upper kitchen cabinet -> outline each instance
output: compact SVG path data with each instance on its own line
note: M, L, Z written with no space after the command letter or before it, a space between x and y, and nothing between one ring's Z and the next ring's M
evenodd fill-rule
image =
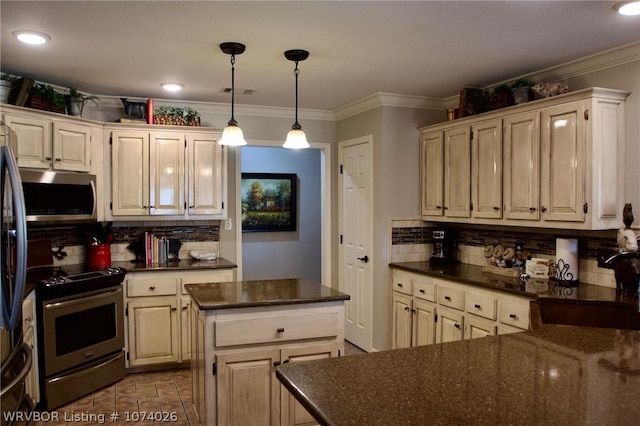
M8 107L3 106L3 120L9 129L9 144L14 151L19 167L37 169L48 169L83 172L90 172L92 167L92 142L100 146L101 130L101 125L96 125L73 118L69 118L59 114L53 114Z
M420 129L422 156L422 220L571 229L615 229L620 226L622 208L624 204L625 149L624 136L625 105L628 92L601 88L590 88ZM460 129L471 129L470 194L470 215L457 217L446 212L435 214L424 206L429 194L446 193L452 167L451 157L447 160L446 135L460 135ZM443 135L443 155L426 151L428 138L434 135ZM427 173L429 169L436 170L438 161L442 164L443 178L433 177ZM454 150L462 159L466 154L461 143ZM444 208L448 204L445 194Z
M121 218L128 216L133 220L150 216L160 216L175 219L222 218L224 214L224 182L225 170L224 151L217 141L220 132L191 132L173 128L157 130L134 128L125 130L107 129L111 143L111 215Z
M471 156L470 139L470 130L468 126L464 126L425 134L421 139L421 157L423 162L421 166L422 186L422 216L470 217L470 160Z

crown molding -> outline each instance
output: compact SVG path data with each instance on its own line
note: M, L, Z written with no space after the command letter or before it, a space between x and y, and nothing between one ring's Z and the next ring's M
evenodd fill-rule
M440 110L445 108L443 99L423 96L406 95L378 92L333 110L333 113L336 121L341 120L360 113L379 107L383 106L402 107L418 109L429 109Z

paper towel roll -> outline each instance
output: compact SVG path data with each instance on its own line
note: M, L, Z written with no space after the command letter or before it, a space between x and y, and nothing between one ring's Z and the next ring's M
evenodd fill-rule
M578 259L578 239L572 239L556 238L556 268L555 277L560 280L565 281L578 281L579 262Z

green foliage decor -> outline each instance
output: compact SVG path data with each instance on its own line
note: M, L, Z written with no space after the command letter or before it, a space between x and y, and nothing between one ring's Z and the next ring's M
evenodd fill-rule
M521 78L512 83L511 88L526 87L530 87L534 85L533 81L527 78Z
M153 116L153 120L154 124L177 125L183 125L200 126L200 113L190 107L161 106L154 109Z
M66 108L67 104L64 94L58 92L54 90L52 86L47 84L36 84L31 88L29 93L34 95L38 95L50 103L54 106L60 108Z

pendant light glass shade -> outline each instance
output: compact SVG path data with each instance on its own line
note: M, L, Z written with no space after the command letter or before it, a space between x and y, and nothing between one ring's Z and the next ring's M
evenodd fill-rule
M309 148L310 146L307 141L306 136L304 132L301 128L297 129L293 128L288 132L286 140L283 146L284 148L293 149L300 149Z
M291 61L295 61L295 68L294 72L295 78L295 121L287 135L286 141L283 145L284 148L293 149L302 149L310 147L305 134L298 122L298 74L299 76L298 62L303 61L308 58L310 52L299 49L284 51L285 58Z
M217 142L221 145L234 146L240 146L247 145L247 143L243 136L243 133L241 129L238 125L234 117L234 106L235 84L234 73L235 75L235 55L244 53L245 45L234 42L227 42L220 44L220 49L225 53L231 55L232 75L232 86L231 91L232 95L231 108L231 118L223 131L222 138Z

